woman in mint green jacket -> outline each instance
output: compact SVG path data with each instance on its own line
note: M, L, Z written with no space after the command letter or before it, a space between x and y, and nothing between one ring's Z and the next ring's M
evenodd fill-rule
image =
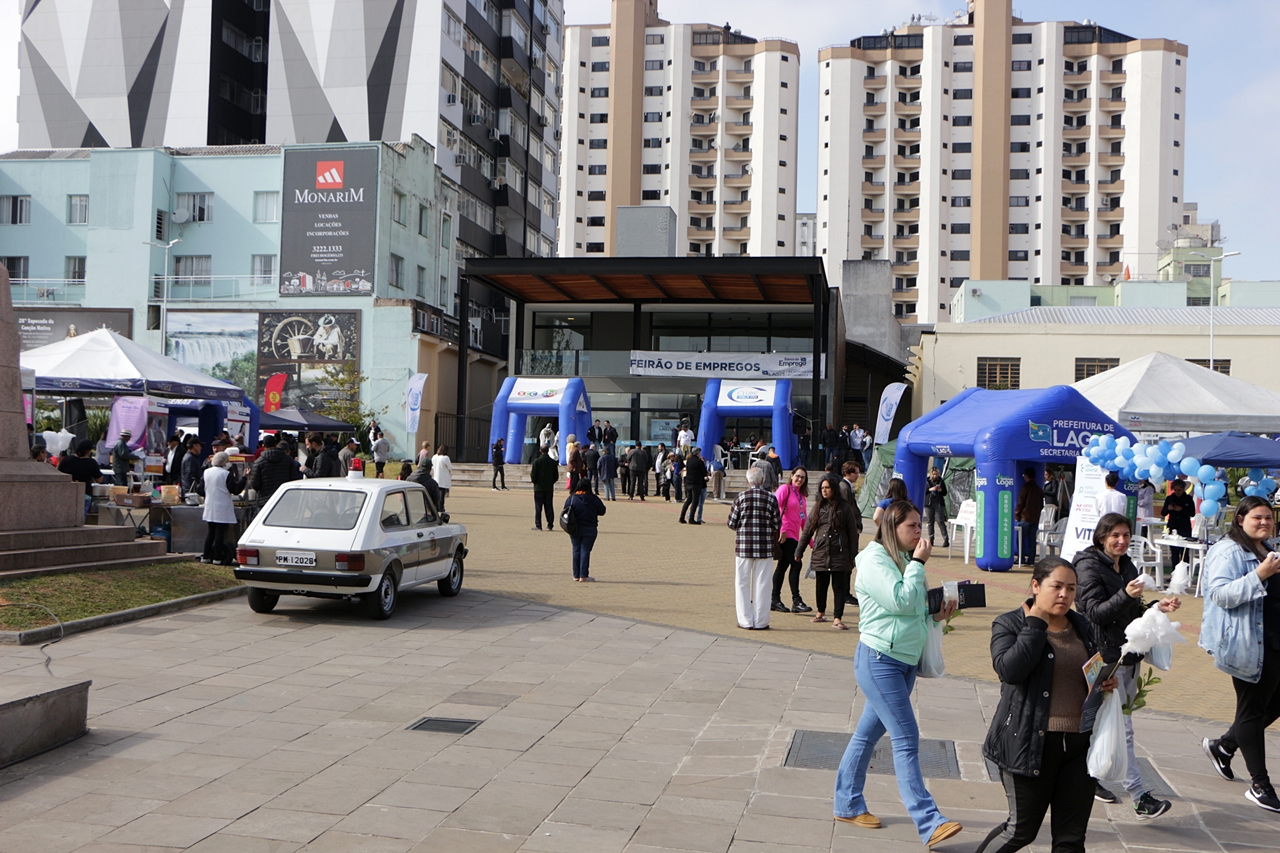
M929 617L924 565L931 553L931 545L921 538L921 515L909 501L895 501L885 511L875 540L857 558L856 592L860 603L860 641L855 654L855 677L865 700L863 712L841 762L835 783L834 819L870 829L880 828L880 820L869 812L863 792L867 770L875 744L888 731L892 741L895 773L902 799L923 843L931 847L959 833L962 826L943 817L925 786L919 762L919 730L911 705L911 695L931 618L940 622L954 613L954 602L946 605L941 613Z

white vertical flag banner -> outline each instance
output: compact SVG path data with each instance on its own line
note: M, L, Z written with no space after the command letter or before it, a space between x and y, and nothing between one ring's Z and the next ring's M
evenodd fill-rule
M903 394L907 386L903 383L891 383L883 390L878 409L874 438L874 443L879 446L889 441L891 428Z
M420 417L422 398L422 390L427 377L427 373L415 373L408 381L406 389L405 411L406 425L406 431L410 434L417 433Z

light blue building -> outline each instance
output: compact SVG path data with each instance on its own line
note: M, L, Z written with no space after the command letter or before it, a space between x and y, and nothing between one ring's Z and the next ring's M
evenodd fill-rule
M7 266L24 349L105 325L210 374L235 381L255 402L319 409L334 392L324 369L352 360L365 378L362 401L373 410L387 409L380 421L400 456L410 458L420 440L452 440L436 433L436 414L452 415L456 390L458 321L456 244L457 200L442 179L432 146L417 136L407 143L17 151L0 156L0 261ZM473 292L466 325L471 349L469 386L473 400L491 400L507 371L503 301ZM418 431L407 433L403 408L406 383L417 372L428 373Z

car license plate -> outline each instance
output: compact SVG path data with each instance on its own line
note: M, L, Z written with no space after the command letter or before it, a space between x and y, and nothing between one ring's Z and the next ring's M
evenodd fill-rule
M282 551L276 551L276 563L278 566L291 567L314 567L316 564L316 556L315 552Z

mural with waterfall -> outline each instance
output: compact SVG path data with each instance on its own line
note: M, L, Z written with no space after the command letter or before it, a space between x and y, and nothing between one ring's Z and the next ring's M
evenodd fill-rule
M214 311L172 310L168 313L166 354L177 361L213 377L225 380L243 389L247 395L256 396L258 380L257 371L257 353L258 313L251 311Z

